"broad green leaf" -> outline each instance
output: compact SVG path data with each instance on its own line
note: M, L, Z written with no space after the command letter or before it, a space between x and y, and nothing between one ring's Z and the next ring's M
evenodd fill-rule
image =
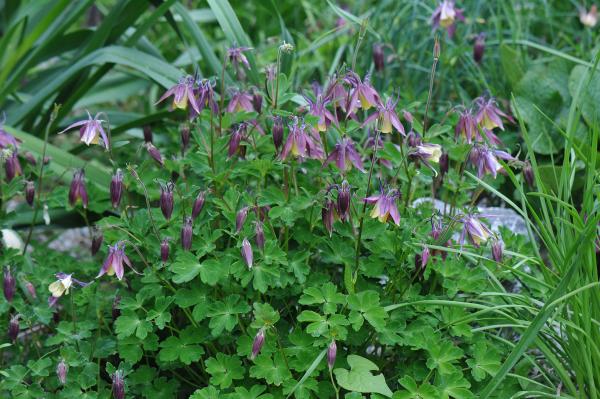
M216 357L211 357L205 361L206 371L211 375L210 382L211 384L220 386L221 389L228 388L234 380L244 379L244 369L240 360L237 356L228 356L221 353L217 353Z
M250 377L263 379L268 383L277 386L281 385L286 380L291 377L291 373L287 368L284 360L281 354L277 353L272 360L271 356L264 354L259 355L255 360L255 364L250 369Z
M373 375L373 371L378 371L379 369L376 364L365 358L355 355L349 355L346 360L350 366L350 371L339 368L334 370L337 382L342 388L351 391L365 393L378 393L387 397L392 397L392 392L388 386L382 374Z

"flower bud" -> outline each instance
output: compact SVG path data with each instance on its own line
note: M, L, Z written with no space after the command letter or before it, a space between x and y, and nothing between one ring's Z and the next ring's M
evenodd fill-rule
M420 145L422 142L421 138L419 134L411 130L408 134L407 136L408 144L409 146L414 148Z
M261 113L262 107L263 98L258 91L253 91L252 100L253 109L258 113Z
M125 389L124 384L123 373L121 370L117 370L116 372L112 374L112 390L113 398L116 399L124 399L125 397Z
M66 384L66 383L68 371L68 367L63 358L61 360L58 364L56 370L57 377L62 386Z
M15 293L16 287L16 281L11 273L10 266L4 267L4 274L3 287L4 295L7 301L8 302L12 302Z
M189 145L190 141L191 134L190 129L188 125L184 125L181 129L181 141L182 153L184 153L187 149Z
M118 208L121 200L123 189L123 174L121 169L117 169L116 173L112 177L110 185L110 195L113 208Z
M335 340L332 340L332 341L329 346L327 352L327 363L330 371L333 367L336 359L337 353L337 346Z
M430 251L429 247L424 247L421 256L421 262L420 266L423 271L426 267L430 256Z
M162 167L164 166L164 161L160 152L151 142L147 142L146 145L147 150L150 156Z
M193 204L192 209L191 216L192 214L192 219L195 220L200 214L203 208L205 200L205 193L204 191L200 191L197 196Z
M242 229L247 217L248 213L249 207L243 207L236 215L236 233L239 233Z
M30 165L35 166L37 165L37 161L34 155L30 152L25 152L23 156L30 164Z
M277 152L279 153L280 150L283 142L284 129L283 122L282 118L280 116L276 116L273 123L272 132L273 142Z
M442 153L439 160L440 170L440 174L443 176L448 172L449 168L449 157L447 152L442 152Z
M144 140L146 143L152 143L153 139L152 131L150 126L149 125L145 125L143 128L143 132Z
M255 233L257 246L262 250L264 249L265 241L265 237L262 222L258 221L255 224Z
M8 336L10 340L14 343L16 340L18 336L20 328L19 323L19 319L20 315L18 314L14 314L16 315L11 316L9 323L8 332Z
M532 167L530 162L525 160L525 164L522 171L523 175L524 178L526 182L530 187L534 187L535 183L535 179Z
M85 184L85 173L83 169L79 169L74 172L73 178L70 186L69 195L69 204L74 207L80 198L82 203L83 208L87 208L88 202L88 196Z
M101 230L96 226L95 226L92 231L91 252L92 256L94 256L99 250L102 244L103 240L103 234Z
M372 50L373 60L375 66L375 70L381 73L384 69L384 55L383 46L379 43L374 43L373 46Z
M443 225L441 219L438 217L433 216L431 220L431 231L430 235L434 240L438 240L440 237L443 231Z
M478 64L480 64L483 58L485 49L485 34L486 33L482 32L476 36L474 43L473 50L473 57L474 61Z
M251 245L247 238L244 238L241 249L241 255L246 264L249 269L251 269L253 265L253 253Z
M170 239L166 238L162 240L160 249L161 257L162 262L165 263L168 261L170 248L169 244L169 240Z
M112 306L112 315L113 321L117 321L116 320L121 314L120 306L121 298L119 295L115 295Z
M9 183L13 178L17 176L22 175L22 170L17 155L16 151L15 151L5 159L5 167L6 179Z
M349 219L350 199L351 196L349 183L345 180L341 183L341 186L338 190L337 203L338 210L341 221L346 221Z
M503 242L500 238L495 238L492 242L491 247L492 257L495 261L499 263L502 262L503 256L504 243Z
M27 281L25 281L25 285L26 289L31 297L34 299L37 299L37 295L35 287L31 282Z
M181 232L181 238L182 248L186 251L190 250L192 245L193 227L193 221L191 217L187 216L185 218L183 226Z
M243 137L243 129L239 128L237 128L232 131L230 138L228 146L228 157L230 158L237 153L238 149L240 148L240 144Z
M335 219L335 206L332 200L327 199L322 209L322 220L324 227L331 236Z
M31 206L33 206L34 202L35 194L35 187L34 182L30 180L26 182L25 189L25 198L27 203Z
M262 327L257 333L253 341L252 348L252 352L250 358L250 359L254 360L261 350L264 344L265 339L265 335L264 330Z
M173 211L174 205L174 201L173 194L174 184L171 182L169 182L164 186L161 185L160 206L163 215L165 219L170 220Z

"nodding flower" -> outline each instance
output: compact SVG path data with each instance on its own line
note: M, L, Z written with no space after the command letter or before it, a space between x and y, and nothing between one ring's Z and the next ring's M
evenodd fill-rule
M88 202L88 196L85 184L85 173L83 169L79 169L74 172L73 178L71 183L68 197L69 199L69 205L74 206L80 198L82 203L83 208L87 208Z
M265 242L265 236L263 227L263 223L260 221L256 221L255 224L255 239L257 246L261 249L259 250L264 250Z
M241 254L242 258L246 264L249 269L252 269L253 265L253 254L252 247L250 243L247 238L244 238L242 242L241 250Z
M312 129L303 122L299 123L298 118L294 118L293 122L289 126L290 131L287 138L286 142L280 155L281 160L285 160L290 154L295 157L302 159L307 158L322 159L324 155L318 135L312 132L308 134L307 129Z
M20 329L19 320L20 316L17 312L17 314L12 315L9 322L8 334L7 334L10 339L13 343L15 342L18 336Z
M113 208L118 208L121 200L123 189L123 174L121 170L122 169L118 169L113 176L110 185L110 195Z
M443 231L443 226L442 219L434 214L431 219L431 230L430 234L431 236L434 240L438 240L440 238Z
M349 220L350 212L349 214L350 209L351 193L351 186L345 179L337 190L338 194L337 199L337 209L341 220L345 222Z
M354 71L349 71L344 79L352 88L352 91L350 97L350 102L347 106L347 116L354 112L359 107L365 110L367 110L382 103L380 97L376 90L370 85L370 76L366 75L363 82L358 75Z
M128 266L133 270L134 270L132 265L129 259L125 253L125 244L121 242L117 242L114 246L109 246L109 251L108 255L99 272L96 278L98 278L105 274L110 275L108 276L116 275L118 280L122 280L124 273L124 263Z
M326 107L331 101L331 99L327 97L323 97L322 93L317 93L314 100L307 96L303 95L304 98L308 104L309 108L308 114L318 118L315 128L319 131L326 131L328 126L332 123L337 124L338 123L336 118Z
M67 380L68 369L68 365L65 363L64 359L60 359L62 360L58 363L56 370L57 377L61 385L65 385Z
M485 243L489 239L492 234L491 230L476 216L471 214L468 214L463 217L461 221L463 224L463 230L461 234L460 240L461 244L463 242L466 236L472 244L476 247L480 247L480 244Z
M237 153L240 148L240 144L242 140L246 138L247 134L247 124L242 122L233 128L228 145L228 158L232 157Z
M455 138L458 139L458 137L462 135L466 138L467 143L472 143L473 139L479 134L478 129L476 118L471 109L466 109L459 113L459 120L455 128Z
M397 98L394 102L393 98L388 98L385 105L378 103L376 112L367 117L363 123L363 126L377 119L377 128L383 133L392 133L393 128L405 137L405 131L395 110L398 100Z
M229 113L233 113L241 111L251 112L254 110L253 103L253 99L251 94L245 91L237 90L237 89L233 91L231 99L225 110Z
M146 144L145 145L149 154L160 167L164 167L164 161L160 152L151 142L146 142Z
M337 168L342 172L346 172L352 169L352 165L364 173L365 171L362 160L354 145L352 139L348 137L345 137L338 141L322 166L324 167L330 163L335 161Z
M385 223L390 216L396 225L399 225L400 217L396 202L400 195L399 191L395 189L391 189L386 191L381 187L379 195L364 198L364 201L369 204L375 204L370 214L371 218L376 218L381 222Z
M25 196L27 204L33 207L35 195L35 185L33 181L29 180L25 182Z
M227 56L230 63L236 68L241 64L250 71L251 68L249 62L247 58L243 53L253 48L249 47L237 47L235 46L227 49Z
M502 131L504 128L501 117L505 118L512 122L514 119L505 113L498 108L495 98L491 97L481 96L474 100L474 101L478 108L477 114L475 116L477 124L483 128L491 130L498 126Z
M426 143L422 143L411 149L410 155L415 158L417 158L425 162L439 163L442 152L442 147L437 144Z
M170 220L173 210L174 206L174 202L173 191L175 187L173 182L169 181L166 185L161 185L160 206L162 213L166 220Z
M498 172L502 171L503 167L498 161L498 158L509 161L513 161L517 159L506 152L499 150L492 149L485 145L475 145L471 150L469 156L469 161L478 169L478 177L482 178L486 173L490 173L495 179Z
M201 111L194 94L194 78L189 75L181 78L177 84L173 86L164 93L156 103L157 104L163 101L169 97L173 96L173 100L172 109L176 108L186 110L189 103L194 111L199 115Z
M0 119L0 149L2 149L12 147L12 148L16 149L18 148L21 141L17 139L3 128L3 125L5 120L5 116L4 114L1 121Z
M218 114L219 108L217 102L215 99L215 94L214 89L215 83L207 79L197 80L197 88L195 89L196 95L196 102L201 112L204 108L208 107L214 114Z
M66 274L61 272L56 274L57 281L54 282L49 285L49 290L51 294L48 300L49 307L53 307L61 296L69 294L69 290L73 285L75 283L82 287L89 285L89 283L85 283L76 279L72 277L72 274Z
M108 137L102 125L106 121L99 119L100 113L97 113L93 119L90 113L86 110L89 119L76 122L70 125L58 134L61 134L76 127L80 127L80 140L89 146L91 144L100 144L100 139L102 139L102 144L107 151L110 145Z
M441 26L441 27L446 29L450 38L452 38L455 32L456 28L455 24L456 20L463 21L463 23L465 19L463 14L463 10L456 8L454 0L443 0L434 11L431 18L431 22L434 29Z

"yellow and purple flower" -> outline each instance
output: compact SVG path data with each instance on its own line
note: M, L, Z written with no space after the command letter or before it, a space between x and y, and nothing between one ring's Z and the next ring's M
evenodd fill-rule
M69 204L74 207L80 198L83 208L87 208L88 204L88 196L85 184L85 172L82 168L74 172L73 178L71 183L68 197L69 199Z
M241 111L252 112L254 109L252 101L252 95L245 91L235 90L232 95L231 99L226 109L226 112L233 113Z
M309 133L306 130L311 128L302 122L300 124L297 117L293 121L290 125L290 131L280 156L281 160L285 160L290 154L294 157L302 159L307 158L318 159L322 159L324 155L319 136L313 132Z
M337 143L325 161L323 167L334 161L338 169L342 172L346 172L352 169L352 165L362 172L365 172L362 160L354 145L352 139L348 137L344 137Z
M441 26L441 27L446 29L450 38L452 38L455 32L456 28L455 24L457 20L461 21L465 20L463 13L463 10L456 8L454 0L443 0L434 11L431 18L431 22L434 29Z
M344 81L352 87L349 104L347 104L347 116L353 113L359 107L366 110L381 104L380 96L370 83L370 77L368 74L363 81L360 78L355 72L349 71L344 79Z
M118 280L122 280L124 273L124 264L128 265L133 271L133 267L129 259L125 253L125 246L123 242L118 242L114 245L109 247L109 253L106 259L101 268L99 273L96 278L98 278L105 274L110 275L108 276L116 275Z
M172 109L176 108L186 110L189 103L194 111L199 115L201 111L194 94L194 78L189 75L180 79L179 83L173 86L164 93L157 102L156 105L173 95L173 100Z
M91 144L102 144L107 151L110 145L108 137L102 125L105 121L99 118L101 113L98 113L93 119L90 113L86 110L89 119L76 122L70 125L59 133L60 134L77 127L79 127L80 135L80 140L89 146ZM102 142L99 142L101 138Z
M470 162L478 169L478 177L482 178L486 173L490 173L495 179L498 172L502 171L503 167L499 162L498 158L508 161L515 161L516 159L508 153L500 150L492 149L485 145L475 145L471 150L469 156Z
M496 101L493 97L480 96L474 100L475 103L478 108L475 118L476 121L479 126L486 129L491 130L497 127L504 131L503 123L501 117L505 118L512 122L512 118L498 108Z
M315 100L305 95L303 96L307 103L309 107L308 114L318 118L316 125L316 129L321 132L326 131L328 126L332 123L337 124L337 119L326 107L332 100L328 97L323 97L322 93L320 93L320 90L315 90Z
M386 223L390 216L395 224L399 226L400 220L400 216L396 202L400 195L400 193L395 189L388 190L386 191L382 188L379 195L377 195L365 198L364 201L369 204L374 204L374 206L370 213L371 218L376 218L381 222Z
M49 285L49 290L51 294L48 300L48 305L51 307L55 305L58 300L61 296L69 294L69 291L73 284L74 283L82 287L89 285L89 283L85 283L76 279L72 277L72 274L61 273L56 274L57 281L54 282Z
M376 112L367 117L363 123L363 126L377 119L377 128L383 133L392 133L393 129L394 129L404 136L405 132L404 128L400 121L398 116L395 110L398 100L395 101L389 97L384 105L378 102Z
M468 214L462 218L463 228L460 239L460 243L464 242L465 237L467 237L475 247L479 247L483 243L487 242L487 240L491 237L492 233L490 229L477 217L474 215Z

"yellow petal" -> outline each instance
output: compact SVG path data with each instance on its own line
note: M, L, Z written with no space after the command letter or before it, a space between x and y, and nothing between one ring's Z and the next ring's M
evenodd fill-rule
M361 103L361 107L366 110L368 110L372 106L365 96L361 94L359 94L359 98Z
M63 295L64 292L66 291L64 286L60 280L54 282L49 285L49 290L51 293L53 297L57 298Z
M382 134L383 133L392 133L392 126L391 122L389 118L381 118L382 120L380 128Z

